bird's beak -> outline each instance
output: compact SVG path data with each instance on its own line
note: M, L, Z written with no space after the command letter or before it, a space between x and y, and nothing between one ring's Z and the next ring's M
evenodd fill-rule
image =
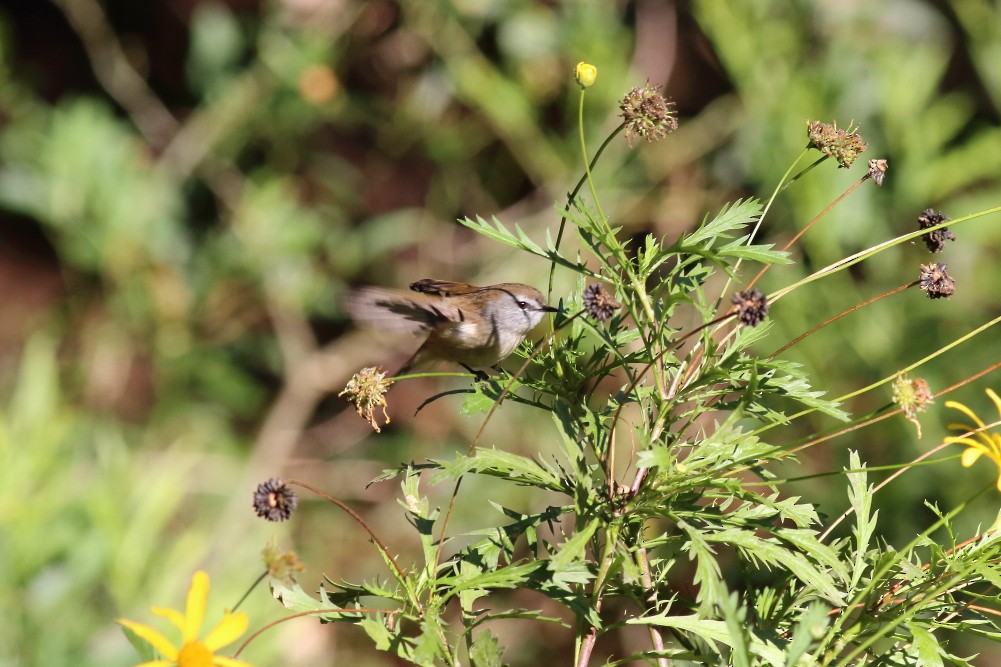
M548 312L555 313L559 312L560 308L546 305L541 307L542 312Z

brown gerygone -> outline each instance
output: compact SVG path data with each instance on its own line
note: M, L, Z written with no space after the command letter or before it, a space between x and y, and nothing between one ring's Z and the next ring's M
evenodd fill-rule
M428 334L426 340L397 373L403 374L419 366L440 360L458 363L470 370L492 366L512 353L547 312L557 312L557 308L547 306L541 293L533 287L517 283L506 283L484 286L430 279L423 279L409 285L412 292L374 287L360 288L349 296L345 305L350 315L356 320L383 329L387 328Z

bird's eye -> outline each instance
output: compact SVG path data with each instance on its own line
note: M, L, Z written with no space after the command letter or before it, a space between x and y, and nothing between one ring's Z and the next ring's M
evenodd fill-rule
M529 303L525 301L517 300L519 301L516 301L517 305L523 310L527 309L529 305Z

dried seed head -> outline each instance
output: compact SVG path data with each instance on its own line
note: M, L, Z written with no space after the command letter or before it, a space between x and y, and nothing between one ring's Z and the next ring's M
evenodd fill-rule
M817 148L826 155L835 159L841 168L848 168L860 154L866 150L867 146L858 133L849 126L848 130L838 129L836 123L829 124L818 121L807 121L808 127L809 147Z
M658 89L647 83L640 87L634 87L620 102L620 110L624 123L626 139L629 146L634 145L636 138L640 137L649 142L660 140L678 128L678 124L672 104L666 100Z
M941 263L934 263L929 265L921 265L919 283L921 289L925 291L929 298L934 299L951 297L955 291L955 281L946 271L946 265Z
M367 367L352 376L345 388L338 396L348 394L348 400L355 405L358 415L366 419L376 432L382 431L375 417L375 409L381 406L386 423L391 421L385 409L386 405L385 395L393 384L393 379L385 377L386 373L377 367Z
M253 505L256 512L259 516L269 521L276 522L287 520L297 507L298 499L289 487L279 479L272 478L258 486L253 495Z
M615 311L621 308L621 304L616 301L607 293L602 285L598 283L594 283L587 286L584 292L583 299L583 305L586 313L599 322L603 322L611 318Z
M927 233L921 237L929 250L934 253L940 252L944 247L946 242L956 240L956 235L945 227ZM941 212L928 208L919 215L918 220L919 229L927 229L949 220L950 219Z
M888 161L885 159L871 159L868 163L869 168L868 177L872 179L877 186L881 186L888 168Z
M755 326L764 320L767 315L768 309L768 301L766 296L756 288L734 294L732 301L737 307L737 316L739 321L746 326Z
M933 403L933 395L926 380L919 378L911 380L904 373L897 376L892 385L892 398L894 403L898 405L906 418L916 426L918 438L921 438L921 427L915 415L925 411L929 405Z
M304 571L305 567L294 551L281 551L277 546L273 537L265 546L261 555L269 576L274 579L291 584L295 582L295 573Z

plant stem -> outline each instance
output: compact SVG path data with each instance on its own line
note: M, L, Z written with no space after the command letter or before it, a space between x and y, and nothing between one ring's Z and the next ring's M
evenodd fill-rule
M567 201L567 206L568 210L576 198L580 190L587 181L590 170L594 168L605 149L611 142L624 128L624 124L620 124L606 138L596 152L584 174L581 176L573 190L568 194ZM561 218L555 243L555 250L559 251L565 230L567 219L565 213ZM547 294L547 301L551 300L556 262L552 260L550 271Z
M268 571L266 569L249 587L238 601L229 611L234 612L239 608L249 595L264 579L268 575Z
M772 359L817 331L841 318L875 302L918 284L920 281L915 281L900 286L862 302L844 311L813 327L769 355L767 359Z
M306 482L290 479L285 482L291 485L296 485L306 489L340 508L350 516L368 533L383 555L393 568L400 583L407 592L411 602L420 613L424 614L424 607L406 584L407 579L386 546L368 525L354 510L344 503Z

